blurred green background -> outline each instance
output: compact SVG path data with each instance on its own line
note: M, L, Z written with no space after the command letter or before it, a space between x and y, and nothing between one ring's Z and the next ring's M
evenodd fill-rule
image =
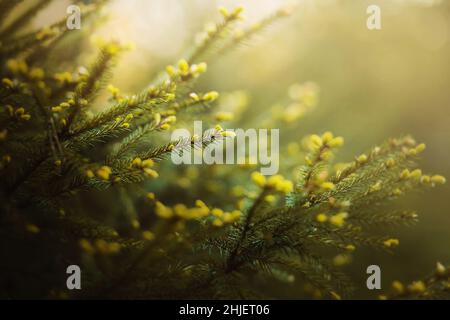
M210 65L208 75L201 80L200 87L219 91L248 90L255 113L268 112L272 105L286 96L289 85L296 82L314 81L320 88L320 103L317 109L301 120L298 140L307 133L321 133L328 130L345 137L346 143L337 160L348 160L387 138L408 133L428 145L421 164L425 172L437 173L450 177L450 22L450 1L424 0L339 0L300 0L294 15L272 26L246 46L218 59ZM98 31L98 35L136 42L137 49L122 59L111 82L127 92L138 90L168 64L183 56L192 45L195 35L209 21L215 21L219 17L216 8L221 5L230 8L240 4L245 6L247 19L241 24L249 25L287 3L280 0L213 1L207 0L115 0L109 7L110 20ZM381 265L383 288L396 279L407 281L422 277L434 268L436 261L450 263L450 210L449 183L442 187L412 194L402 200L397 206L417 209L420 214L420 222L416 227L392 230L392 234L400 238L401 244L394 255L368 250L356 251L353 264L346 267L354 277L360 297L373 297L377 294L366 289L366 267L370 264ZM372 3L381 7L382 30L369 31L366 26L366 9ZM36 24L47 24L65 10L68 1L58 1L38 18Z

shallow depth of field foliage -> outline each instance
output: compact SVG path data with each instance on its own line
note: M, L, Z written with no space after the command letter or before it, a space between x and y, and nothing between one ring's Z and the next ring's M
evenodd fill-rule
M420 216L410 204L400 199L409 194L425 199L447 181L443 175L419 168L420 157L426 154L426 144L406 134L384 138L377 144L344 159L338 154L351 147L340 133L327 131L320 119L309 123L310 133L303 128L321 107L320 98L323 93L320 82L302 79L285 87L284 95L273 101L270 91L272 79L254 96L242 88L220 90L221 80L204 81L211 68L231 59L236 78L246 61L239 57L257 39L277 36L266 31L291 19L295 8L282 5L257 22L246 24L242 22L245 11L243 7L220 7L215 23L208 24L190 43L184 54L159 72L142 72L138 75L140 86L136 92L124 91L113 83L115 68L130 52L142 50L131 43L91 35L106 22L110 1L77 2L82 9L82 30L66 30L66 17L42 28L29 28L30 21L50 4L50 0L25 1L28 6L12 0L0 0L0 79L0 177L0 298L138 298L142 299L233 298L306 298L327 299L358 298L365 288L366 267L377 262L367 259L359 269L346 270L358 252L372 253L379 251L391 261L396 259L395 252L402 243L398 233L417 222ZM227 128L281 128L280 174L264 177L251 157L236 165L173 165L170 153L195 151L235 138ZM402 278L368 297L385 299L408 298L444 298L448 296L450 270L442 264L426 260L431 270L420 279ZM202 136L170 141L170 133L177 128L191 128L194 120L200 120L211 129ZM72 264L80 265L82 272L82 290L66 290L66 267ZM277 62L272 65L256 65L253 72L256 79L266 69L276 68ZM399 270L411 267L398 261ZM222 81L230 87L231 75ZM335 118L331 111L321 117ZM125 68L135 70L130 60ZM406 229L414 236L414 227Z

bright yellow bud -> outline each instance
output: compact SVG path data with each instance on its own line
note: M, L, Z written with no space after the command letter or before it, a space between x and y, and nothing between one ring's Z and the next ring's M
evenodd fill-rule
M252 173L251 176L252 181L257 185L262 188L265 186L266 182L266 177L259 172L256 172L256 171Z

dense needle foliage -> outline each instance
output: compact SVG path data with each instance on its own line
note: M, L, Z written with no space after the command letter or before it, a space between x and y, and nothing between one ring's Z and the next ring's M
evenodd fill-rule
M241 91L219 95L217 91L197 92L194 82L207 71L207 63L252 38L256 33L290 13L286 7L247 29L234 29L244 9L220 9L222 20L205 31L190 53L139 93L126 95L107 81L119 55L132 47L112 41L97 40L98 53L88 67L74 65L79 53L74 49L54 62L46 58L63 45L77 47L95 26L96 14L106 1L82 6L84 29L77 31L66 30L65 19L36 31L20 33L32 17L51 1L41 0L0 30L0 136L1 152L0 297L81 298L277 298L276 289L295 282L294 297L332 298L351 297L352 283L337 267L348 260L353 251L370 246L393 252L399 239L384 233L384 226L414 224L418 216L413 210L391 211L387 203L414 189L426 188L445 183L444 176L424 174L417 166L417 159L426 147L409 136L390 139L345 163L333 163L333 155L344 145L344 139L329 132L298 137L297 120L317 105L318 88L313 82L289 87L289 102L252 118L254 127L286 128L293 140L280 150L280 175L263 176L249 158L246 164L232 166L175 166L167 159L173 151L201 149L210 144L233 138L233 134L222 127L238 128L245 117L248 97ZM448 269L439 263L436 272L425 280L406 285L395 281L392 292L380 298L440 296L448 291ZM182 122L194 119L222 122L202 137L170 141L165 134ZM82 290L68 291L65 286L66 268L73 263L82 268ZM91 111L98 95L104 88L110 93L109 105L98 112ZM0 13L5 18L19 1L1 0Z

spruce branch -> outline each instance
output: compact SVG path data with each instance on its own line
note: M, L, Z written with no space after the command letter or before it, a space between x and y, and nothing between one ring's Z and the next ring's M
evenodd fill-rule
M73 122L76 120L77 115L81 112L83 107L86 107L93 97L101 88L105 77L110 68L116 54L120 49L117 44L111 43L101 48L97 59L88 70L88 74L85 80L83 81L77 86L73 99L75 103L72 107L67 119L66 132L70 130Z
M30 7L20 16L9 25L4 28L0 32L0 39L2 42L8 40L19 30L30 22L32 17L38 12L47 6L51 1L49 0L38 0L34 5ZM11 6L15 6L14 2Z
M236 268L235 261L236 257L239 253L239 251L243 242L246 238L248 232L249 232L252 221L255 214L258 208L267 194L269 190L264 189L256 199L251 207L246 214L241 233L239 237L227 260L225 272L228 273L232 271Z
M0 2L0 21L4 21L4 18L22 1L18 0L3 0L1 1Z
M242 30L240 29L236 29L233 36L224 44L217 50L216 55L222 55L235 48L250 41L252 39L257 35L275 23L282 19L291 15L293 7L286 7L279 9L275 12L246 28Z
M416 222L418 214L408 209L395 210L388 204L402 195L424 187L433 187L445 183L444 176L424 174L417 166L418 155L426 148L408 136L391 139L344 164L334 165L333 156L345 140L330 133L308 135L301 144L306 154L282 148L281 174L266 177L257 171L249 173L249 166L175 167L163 160L170 156L192 156L191 152L232 137L233 133L218 125L199 136L189 136L173 141L163 141L177 122L194 113L196 107L209 107L220 97L217 91L200 93L193 84L208 69L204 59L223 53L251 39L260 31L290 13L282 9L247 29L233 34L233 29L241 16L242 7L231 11L221 8L222 21L212 28L186 59L180 59L175 66L168 66L161 80L133 95L123 95L112 85L108 86L112 103L104 110L90 117L85 110L94 104L96 95L102 90L118 53L127 48L115 42L100 43L100 52L86 73L61 72L52 76L47 70L46 57L68 33L62 20L48 27L22 35L15 36L25 24L23 18L34 13L26 12L1 31L2 40L0 55L9 58L1 69L0 101L5 107L0 112L0 172L2 187L0 195L1 225L0 232L12 246L2 246L0 260L8 262L3 271L17 264L16 272L27 281L39 269L52 281L70 259L82 262L84 289L71 298L211 298L278 298L274 290L265 290L262 283L282 289L289 284L309 286L315 297L339 299L351 293L353 285L338 268L344 264L335 257L351 257L353 251L368 247L392 252L401 241L386 234L386 227L407 226ZM284 126L289 134L297 139L295 122L302 113L316 104L318 90L314 84L291 86L289 90L294 105L272 119L271 125ZM448 293L448 268L438 264L436 272L424 280L416 281L406 287L395 284L393 293L384 298L417 298L438 297ZM38 290L52 297L58 294L60 284L39 284ZM238 126L229 112L215 114L215 120ZM1 15L8 16L17 2L0 1ZM93 13L105 1L97 1L83 13ZM309 293L294 289L292 293L296 298ZM7 297L23 294L13 287ZM297 177L286 178L295 165ZM43 253L37 259L27 258L35 252ZM219 101L221 106L242 103ZM35 1L42 8L48 1ZM13 26L12 34L3 34Z
M209 49L213 48L215 44L226 36L230 29L233 24L241 18L240 16L243 9L242 7L238 7L230 13L225 8L221 8L221 13L223 17L223 21L217 24L212 30L208 30L208 32L206 36L194 50L189 57L188 60L191 63L199 62L207 54Z

